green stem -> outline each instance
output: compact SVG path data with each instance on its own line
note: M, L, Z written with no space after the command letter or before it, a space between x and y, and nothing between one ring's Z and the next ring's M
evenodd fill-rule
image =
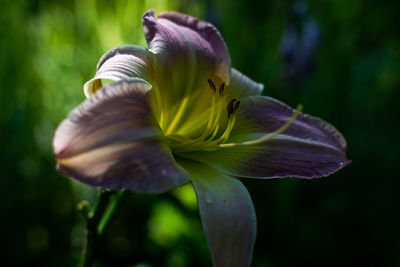
M94 210L91 214L87 220L87 239L86 244L82 251L81 259L78 266L81 267L87 267L92 266L97 257L99 240L105 228L109 222L116 210L125 191L123 190L117 192L109 191L105 191L101 192L96 206Z

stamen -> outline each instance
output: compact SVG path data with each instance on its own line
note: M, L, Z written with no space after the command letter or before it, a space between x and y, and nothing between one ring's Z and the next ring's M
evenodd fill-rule
M223 98L221 96L217 104L217 111L218 111L213 123L211 127L212 129L219 128L219 126L221 115L223 111L224 102L225 102ZM211 138L211 137L207 139L210 140L212 140L214 137Z
M198 139L203 140L210 134L212 130L212 126L214 122L215 106L215 94L213 94L212 97L212 102L211 111L208 123L206 129L200 137L200 138Z
M233 113L232 111L233 114L236 113L237 109L238 110L240 103L240 101L237 101L233 109Z
M228 103L227 108L228 113L227 116L228 114L228 119L229 119L231 114L233 114L234 106L234 102L235 104L236 99L233 99Z
M218 132L219 128L219 124L217 124L217 125L214 130L214 131L210 137L209 136L208 140L213 140Z
M178 134L175 134L175 128L177 128L183 116L183 111L189 106L188 101L184 99L175 116L176 120L171 123L167 129L166 133L170 147L174 153L182 153L194 151L210 151L224 148L255 145L267 142L283 132L296 120L302 109L301 105L298 106L291 118L278 129L272 133L268 134L256 139L238 143L225 143L230 137L232 131L235 125L236 119L235 113L238 111L240 104L235 98L230 100L227 105L227 99L223 95L225 87L225 83L222 83L218 89L218 94L216 94L216 88L214 82L210 79L208 79L208 83L212 91L211 96L211 105L208 111L210 117L203 127L205 127L201 134L194 138L189 137ZM226 106L228 121L220 120Z
M217 139L211 143L209 144L213 145L217 145L220 144L224 142L229 138L231 130L232 130L235 123L236 118L235 117L231 117L229 120L225 130L223 134Z
M227 107L228 112L232 111L233 107L233 105L236 101L235 97L234 99L230 100L230 101Z
M212 80L210 79L208 79L208 82L210 87L215 94L216 91L216 87Z
M173 144L173 147L178 148L183 148L188 146L195 147L200 145L201 146L205 139L209 136L215 136L217 132L215 132L215 125L218 121L220 116L220 100L217 107L216 100L216 95L214 90L215 86L211 79L208 79L209 85L213 92L211 98L211 105L210 116L206 127L202 134L198 137L194 139L189 139L182 142L178 142L178 144ZM217 115L214 114L217 112ZM176 138L175 139L177 142Z
M219 94L222 98L223 94L225 87L225 83L223 82L220 87L219 90Z

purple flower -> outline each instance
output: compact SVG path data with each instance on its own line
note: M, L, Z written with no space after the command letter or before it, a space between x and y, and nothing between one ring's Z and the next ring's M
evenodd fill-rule
M346 142L340 133L331 125L319 119L303 114L272 98L261 96L263 86L251 80L231 67L229 52L218 30L211 24L186 15L172 12L164 13L155 18L153 11L147 11L143 18L143 27L149 49L131 45L122 46L109 51L100 59L95 77L83 86L88 99L70 113L57 129L53 144L60 172L88 184L118 190L124 188L139 192L158 193L191 182L195 190L202 220L215 265L220 266L249 266L256 234L256 216L249 193L238 178L275 178L292 177L309 179L327 176L346 166L350 162L345 157ZM103 87L102 80L114 81Z

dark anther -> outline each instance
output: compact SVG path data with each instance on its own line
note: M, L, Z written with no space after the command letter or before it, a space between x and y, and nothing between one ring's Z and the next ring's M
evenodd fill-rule
M231 112L233 108L233 105L230 101L228 105L227 106L227 110L229 114Z
M234 107L234 104L236 100L237 99L233 99L228 103L227 108L228 113L228 117L229 119L230 115L234 113L234 109L236 105Z
M240 104L240 101L237 101L234 106L233 109L233 113L232 111L233 115L238 109Z
M219 88L219 95L222 96L224 91L225 85L225 83L222 83Z
M211 79L208 79L208 82L210 87L214 93L216 92L216 88L215 85Z
M233 99L228 103L227 107L227 111L231 113L233 112L234 104L236 100L237 99Z

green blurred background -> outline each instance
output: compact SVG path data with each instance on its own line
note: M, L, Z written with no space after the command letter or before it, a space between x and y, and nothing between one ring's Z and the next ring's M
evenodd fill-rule
M0 121L1 125L0 234L0 266L73 266L77 263L85 236L85 223L75 207L83 198L95 203L97 190L64 177L56 173L51 144L55 128L71 109L84 100L82 84L93 76L98 59L109 49L127 43L145 45L140 18L149 7L157 11L175 10L208 20L218 26L229 48L234 66L255 80L265 84L265 94L279 99L293 106L303 103L305 112L331 122L343 133L349 143L348 156L354 163L328 178L309 181L292 179L270 180L243 180L253 197L258 219L258 231L252 266L400 266L399 165L400 143L399 110L400 90L400 31L399 22L400 6L398 1L352 0L309 1L237 0L198 1L194 0L139 0L109 1L103 0L45 1L0 0ZM211 266L211 259L201 225L191 184L163 195L142 195L129 192L125 196L115 218L106 230L100 246L102 254L100 266Z

